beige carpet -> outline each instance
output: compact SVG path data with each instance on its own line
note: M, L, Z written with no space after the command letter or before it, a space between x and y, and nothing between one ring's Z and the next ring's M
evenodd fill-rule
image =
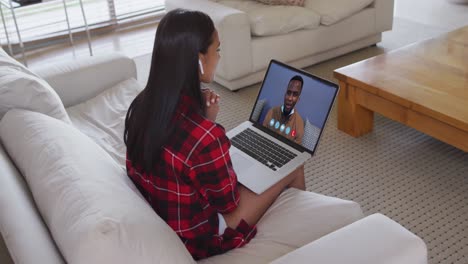
M468 264L468 154L417 131L376 114L373 132L360 138L353 138L336 129L336 110L334 109L327 125L317 153L306 163L306 181L308 190L328 195L356 201L360 204L366 214L380 212L395 220L422 238L428 244L430 263L457 264ZM310 72L334 81L332 75L333 69L421 40L441 34L444 30L428 27L408 20L396 18L394 25L394 30L384 34L383 42L374 47L370 47L305 69ZM248 118L259 88L258 84L236 92L231 92L215 83L210 86L221 95L221 111L217 120L228 129L232 128ZM146 80L149 56L136 58L142 82Z

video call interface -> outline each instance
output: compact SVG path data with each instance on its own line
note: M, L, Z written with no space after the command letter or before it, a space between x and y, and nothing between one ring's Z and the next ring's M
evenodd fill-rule
M319 137L324 126L336 93L337 93L337 87L305 74L298 72L276 63L272 62L264 81L262 89L260 93L252 115L252 121L256 122L284 137L304 147L312 152L314 151Z

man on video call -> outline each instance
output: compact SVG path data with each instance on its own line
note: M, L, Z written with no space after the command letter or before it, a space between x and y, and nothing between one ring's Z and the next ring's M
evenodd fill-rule
M295 108L295 106L299 100L302 91L303 81L302 76L296 75L290 79L284 97L284 102L282 106L275 107L269 110L263 122L263 126L267 127L279 134L283 135L301 145L304 132L304 121Z

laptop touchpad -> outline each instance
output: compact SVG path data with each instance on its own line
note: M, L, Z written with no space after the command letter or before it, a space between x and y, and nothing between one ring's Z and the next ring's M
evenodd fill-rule
M244 175L250 168L250 167L254 165L254 162L242 156L241 154L237 153L233 153L231 156L232 162L235 172L239 175Z

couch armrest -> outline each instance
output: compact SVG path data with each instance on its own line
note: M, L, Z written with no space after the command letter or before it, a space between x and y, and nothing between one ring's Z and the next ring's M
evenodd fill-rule
M272 262L272 264L287 264L292 263L299 264L303 263L352 264L405 264L409 263L416 264L427 264L427 249L425 243L417 236L410 232L400 225L382 214L375 214L364 218L327 235L300 248L291 252Z
M116 53L114 54L90 57L73 61L65 61L38 68L31 69L41 77L45 79L55 90L60 97L66 108L78 104L94 97L104 90L113 86L122 81L132 78L137 78L136 67L135 63L132 59L120 54Z
M394 0L375 0L373 4L373 5L376 9L376 28L377 32L383 32L392 29L394 12Z
M251 73L253 65L252 64L251 38L250 23L247 14L239 10L229 7L207 0L166 0L165 3L168 11L178 8L188 9L201 11L210 16L213 21L218 32L221 44L221 58L219 62L216 74L227 80L232 80Z

